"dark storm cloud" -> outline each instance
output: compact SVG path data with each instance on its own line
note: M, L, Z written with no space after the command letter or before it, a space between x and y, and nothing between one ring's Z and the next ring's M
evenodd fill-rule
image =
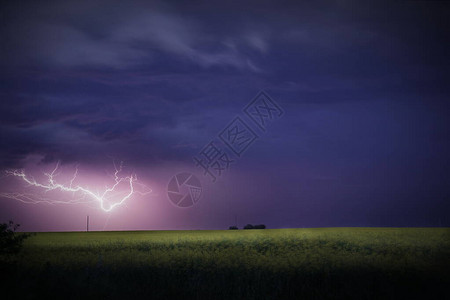
M177 64L197 65L202 68L217 66L229 67L233 69L259 71L250 58L237 50L234 45L227 44L224 37L208 31L191 16L186 16L160 3L135 3L143 6L138 8L133 5L124 6L121 2L95 1L89 4L73 2L55 3L34 7L30 5L26 8L13 4L5 11L6 19L3 34L9 42L4 46L2 58L4 64L14 63L20 65L43 65L57 67L93 67L119 69L138 67L143 63L149 65L161 63L161 55L170 55L170 60ZM265 43L258 36L246 36L238 37L241 44L259 51L265 51Z
M448 29L449 4L441 1L414 1L361 3L354 1L335 1L324 4L293 1L248 1L239 3L218 1L179 3L163 1L97 1L81 2L76 1L16 2L2 3L0 62L1 167L19 166L29 155L40 155L45 163L59 160L97 165L110 156L140 165L170 162L187 162L228 123L259 90L266 89L286 111L284 118L257 141L247 156L247 168L235 169L247 172L250 179L266 176L275 188L258 192L269 208L269 196L284 200L283 205L291 210L302 209L312 214L326 211L330 220L340 220L354 209L360 214L380 213L386 205L397 213L411 195L422 195L409 203L419 214L428 192L435 207L446 208L441 199L449 195L447 184L450 146L449 137L449 33ZM333 219L333 207L338 210L338 201L343 209L340 218ZM233 194L239 201L243 196Z
M182 119L190 119L194 127L200 128L206 124L196 121L195 115L205 115L205 111L212 107L211 101L203 101L204 91L225 84L229 78L210 80L210 68L216 68L231 75L237 72L262 72L250 56L267 52L267 44L259 33L238 34L224 30L220 36L212 32L193 16L184 14L164 4L135 2L137 6L125 6L119 2L94 1L89 3L80 4L73 2L20 5L13 3L5 5L5 17L1 31L6 42L2 48L1 62L7 72L3 73L5 88L2 97L4 101L1 107L4 126L25 128L51 124L74 129L87 134L84 138L100 141L120 140L124 142L137 137L145 131L176 127ZM29 153L45 151L46 138L41 138L42 148L30 143L28 149ZM66 144L58 145L58 139L53 139L51 149L67 148ZM52 127L38 132L50 137L55 134ZM28 133L25 129L13 132L25 140ZM213 106L224 107L218 103L229 101L216 97ZM2 150L6 152L15 152L15 148L9 150L7 143ZM157 151L163 153L173 151L170 146L166 151ZM203 77L203 81L188 79ZM186 104L196 100L196 106ZM82 160L84 151L77 155ZM74 147L73 152L80 150ZM180 136L180 140L188 139Z

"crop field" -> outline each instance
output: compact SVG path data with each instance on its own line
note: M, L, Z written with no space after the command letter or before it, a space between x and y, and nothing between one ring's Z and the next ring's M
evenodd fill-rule
M158 231L38 233L27 239L21 252L15 255L0 256L2 299L18 298L22 299L53 298L76 299L142 299L377 299L405 299L410 298L445 299L450 295L450 228L318 228L314 229L283 229L208 231Z

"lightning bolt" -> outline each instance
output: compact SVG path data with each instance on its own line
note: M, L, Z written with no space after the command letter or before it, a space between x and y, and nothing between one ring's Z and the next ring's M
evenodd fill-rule
M12 176L17 177L25 182L29 186L42 189L45 193L53 191L71 192L79 197L68 200L53 200L50 198L30 193L19 193L15 192L9 193L0 193L0 197L4 197L20 201L20 202L34 204L44 203L53 204L71 204L90 203L94 201L99 203L102 210L108 212L116 207L121 205L135 194L146 195L152 192L149 188L141 183L137 182L137 177L135 173L124 177L119 175L122 173L123 163L118 166L113 162L115 171L113 177L114 181L111 186L107 186L102 193L96 193L84 187L75 184L78 174L78 164L75 168L73 175L67 184L58 183L56 180L60 164L59 160L55 167L50 173L44 173L47 181L39 182L31 176L27 175L23 169L5 170L5 176ZM107 200L117 196L118 192L118 186L123 182L126 186L126 195L119 197L119 200L108 207L105 204ZM144 186L145 192L137 191L135 188L136 185Z

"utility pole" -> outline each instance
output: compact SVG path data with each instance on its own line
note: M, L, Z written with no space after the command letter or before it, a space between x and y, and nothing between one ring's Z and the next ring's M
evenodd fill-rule
M86 226L87 224L86 230L88 233L89 229L89 215L87 215L87 220L86 218L87 223Z

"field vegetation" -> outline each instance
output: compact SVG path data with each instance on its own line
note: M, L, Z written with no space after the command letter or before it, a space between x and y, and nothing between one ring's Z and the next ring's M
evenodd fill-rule
M316 229L275 229L253 230L94 232L37 233L25 240L22 250L17 254L0 254L2 294L8 298L33 299L42 298L89 299L93 298L128 299L132 297L154 299L371 299L401 299L422 297L429 299L442 299L449 296L450 276L450 228L320 228Z

